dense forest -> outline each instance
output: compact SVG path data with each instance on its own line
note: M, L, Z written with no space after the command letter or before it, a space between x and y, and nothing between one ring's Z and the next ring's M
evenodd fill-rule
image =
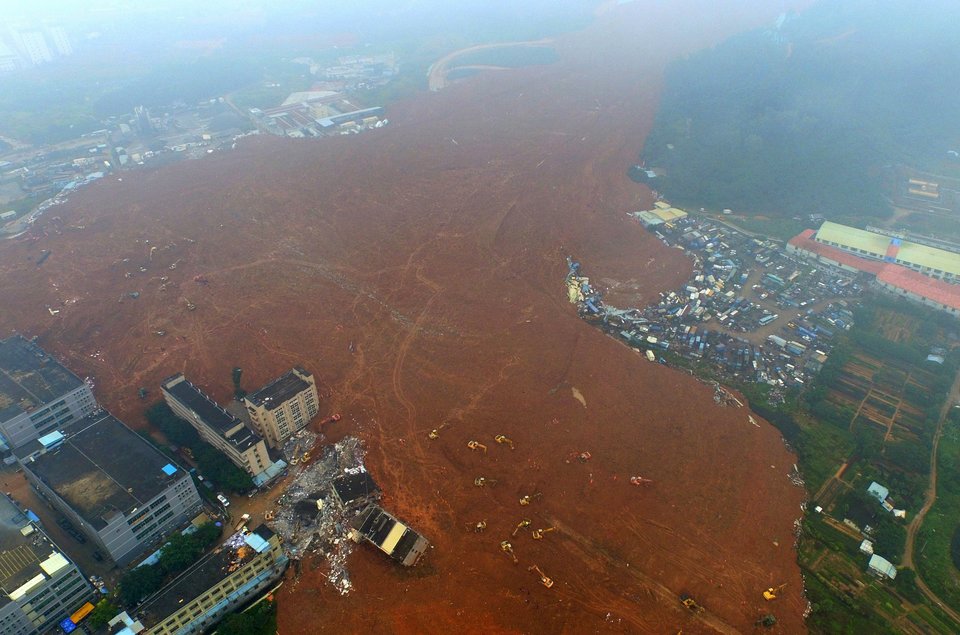
M956 44L955 26L960 18L960 3L937 0L922 0L913 3L876 0L824 0L801 14L785 14L772 27L744 34L673 64L668 70L660 111L641 157L647 168L663 169L654 187L678 204L777 216L820 214L830 217L887 216L891 211L881 192L880 169L897 162L921 166L944 160L960 141L956 123L960 118L960 49Z

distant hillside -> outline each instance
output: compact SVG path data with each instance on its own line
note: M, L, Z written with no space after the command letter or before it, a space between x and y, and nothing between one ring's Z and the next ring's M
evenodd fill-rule
M661 109L642 155L648 167L664 168L665 176L656 187L673 201L696 207L727 208L773 216L821 213L830 216L887 216L891 211L881 195L877 173L882 166L896 162L923 165L942 160L960 141L960 54L955 27L960 21L960 3L941 0L921 0L910 3L897 0L825 0L802 14L783 16L774 27L733 38L719 46L675 63L668 71Z

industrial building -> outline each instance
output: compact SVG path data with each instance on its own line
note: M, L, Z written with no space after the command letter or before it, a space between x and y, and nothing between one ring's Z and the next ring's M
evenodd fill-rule
M0 341L0 433L2 444L11 449L19 448L60 427L90 414L96 410L97 405L90 386L67 369L35 344L18 334Z
M785 247L788 253L810 259L822 264L852 273L863 273L872 276L877 287L896 295L956 316L960 316L960 284L953 283L960 280L960 254L871 232L849 228L827 222L817 231L808 229L791 239Z
M199 432L203 439L225 454L232 462L252 476L256 477L268 471L272 464L263 439L248 427L239 419L225 410L193 384L186 379L181 372L162 382L162 392L166 402L176 415L190 423Z
M282 576L289 561L281 547L279 538L264 524L251 531L244 530L232 536L219 548L206 555L137 609L138 622L152 635L185 635L205 632L229 613L238 609L264 591Z
M319 408L318 403L319 399L313 375L302 368L296 367L277 379L244 398L244 403L253 425L271 447L278 448L291 435L305 427L318 412Z
M112 415L101 411L54 432L19 450L18 455L26 477L39 492L118 564L122 566L144 553L200 511L202 503L190 475Z
M31 635L50 632L60 623L94 596L94 590L74 563L67 558L59 547L8 497L0 495L0 632L9 635Z
M376 505L370 505L353 520L350 536L356 543L365 540L371 543L394 560L408 567L415 565L429 545L428 541L422 536L399 521L380 507Z
M638 219L645 228L654 228L666 224L670 225L688 216L687 212L681 209L673 207L670 204L663 201L657 201L653 209L649 210L635 212L631 214Z

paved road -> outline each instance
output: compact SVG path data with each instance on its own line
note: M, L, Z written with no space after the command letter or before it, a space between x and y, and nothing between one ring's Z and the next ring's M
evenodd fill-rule
M944 423L951 408L960 398L960 373L958 373L940 413L937 430L934 438L931 456L930 483L926 495L926 500L923 506L908 526L906 544L902 562L903 566L912 568L916 573L916 581L919 588L928 599L939 607L960 625L960 614L949 607L930 589L922 579L914 563L914 545L916 536L926 514L932 507L936 500L937 468L937 455L939 442L942 435Z

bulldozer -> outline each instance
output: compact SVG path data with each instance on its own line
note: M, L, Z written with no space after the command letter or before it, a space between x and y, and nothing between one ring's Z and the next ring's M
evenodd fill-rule
M517 525L513 531L510 537L515 537L519 531L519 530L530 526L532 521L528 519L522 519Z
M474 440L472 440L467 442L467 447L472 450L482 450L485 455L487 452L487 446Z
M541 584L547 588L551 588L554 584L554 581L543 573L537 565L533 565L528 567L528 571L534 572L539 576Z
M698 614L703 612L705 608L700 605L688 594L684 593L679 596L679 598L684 607L685 607L694 613Z
M509 541L504 540L500 544L501 551L502 551L509 557L510 557L514 564L518 564L519 560L513 550L512 545Z
M514 442L506 436L499 434L494 437L495 441L499 444L505 444L509 446L511 450L515 450Z
M776 587L771 587L765 590L762 594L765 600L770 601L776 599L781 590L786 587L786 582Z
M545 534L556 530L555 526L543 529L537 529L531 532L532 538L535 540L541 540Z

